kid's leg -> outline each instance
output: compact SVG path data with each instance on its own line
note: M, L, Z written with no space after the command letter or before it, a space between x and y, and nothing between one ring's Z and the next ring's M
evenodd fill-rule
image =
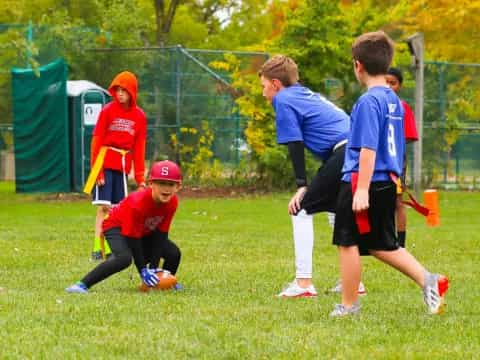
M126 239L120 232L120 228L115 228L107 231L105 234L106 239L110 244L114 255L98 265L76 284L66 289L69 292L81 292L79 291L70 291L71 289L76 290L75 286L83 287L86 290L101 281L118 272L122 271L130 265L132 261L132 253L129 247Z
M396 203L396 228L398 236L398 241L400 246L403 248L405 247L406 233L406 221L407 223L406 209L403 203L402 202L402 196L401 194L397 196Z
M296 275L297 283L302 287L309 287L312 283L312 272L313 264L312 266L313 249L314 237L313 220L313 216L307 214L305 210L301 210L296 216L292 216L293 233L295 254Z
M92 260L98 260L104 257L102 256L112 253L107 241L103 241L102 245L102 225L103 221L107 215L109 210L109 206L105 205L98 205L95 222L95 231L94 244L92 256ZM100 257L97 255L100 254Z
M448 278L444 275L429 273L405 248L399 248L398 250L392 251L371 251L371 254L403 273L412 279L422 288L425 302L431 314L439 314L443 312L444 308L444 298L449 286Z
M313 227L313 216L307 214L305 210L302 210L292 217L293 233L295 256L296 276L295 280L279 293L277 296L282 297L309 297L316 296L317 293L312 283L312 260L314 236Z
M360 310L360 305L358 299L358 292L361 276L361 267L359 250L357 246L353 245L354 246L338 246L339 252L342 289L342 303L335 305L334 309L330 314L331 317L342 317L357 314Z
M357 246L339 246L340 269L342 286L342 304L348 309L358 302L358 290L361 278L361 266L359 250Z
M383 262L393 267L407 276L416 282L422 289L425 284L424 275L426 270L417 260L414 256L410 254L407 250L403 248L392 251L370 250L371 254Z

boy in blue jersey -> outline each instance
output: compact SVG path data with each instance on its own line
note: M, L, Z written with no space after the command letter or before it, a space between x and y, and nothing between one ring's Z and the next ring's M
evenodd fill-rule
M342 287L342 303L335 306L330 316L343 316L357 313L360 309L357 290L361 277L360 252L368 251L373 256L393 267L412 279L423 289L424 299L430 313L435 314L442 312L445 294L448 288L448 279L444 276L428 272L406 249L399 246L395 229L396 179L401 175L404 157L405 141L403 125L403 107L395 92L389 88L385 77L393 56L394 45L391 39L382 31L364 34L357 38L352 47L354 70L357 80L368 89L355 103L351 116L351 131L348 141L345 160L342 172L342 182L338 198L333 243L338 246L340 258L340 267Z
M347 114L322 96L299 84L298 67L292 59L280 54L271 58L264 64L259 72L264 97L272 104L276 115L277 142L288 146L288 150L293 164L294 173L298 189L288 204L288 212L292 216L296 271L296 279L278 295L282 297L308 297L317 295L312 279L313 227L313 213L324 211L334 212L339 187L347 137L351 123ZM305 147L324 162L311 182L307 185L304 151Z

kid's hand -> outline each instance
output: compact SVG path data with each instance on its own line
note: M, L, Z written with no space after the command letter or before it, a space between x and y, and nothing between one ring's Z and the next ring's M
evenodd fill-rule
M143 182L139 184L138 185L137 191L140 191L145 189L146 188L146 184Z
M103 171L100 171L100 172L97 178L96 183L99 186L103 186L105 184L105 180Z
M304 186L299 188L295 194L291 199L288 205L288 211L290 215L294 215L301 209L301 205L300 204L307 190L307 186Z
M159 280L153 269L143 268L141 271L141 276L142 280L147 286L152 287L156 286L157 285Z
M369 207L369 194L368 189L357 189L353 197L352 208L353 212L360 212L368 209Z

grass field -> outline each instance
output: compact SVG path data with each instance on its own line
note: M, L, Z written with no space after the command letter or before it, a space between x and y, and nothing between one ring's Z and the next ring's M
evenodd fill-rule
M315 221L314 283L321 294L315 299L279 299L274 296L294 275L291 223L286 210L288 194L228 199L182 199L170 236L183 250L183 258L178 275L186 290L182 292L142 294L135 291L140 279L132 267L92 288L87 296L65 293L64 288L84 275L94 265L88 260L92 239L94 209L87 199L74 201L51 200L48 196L14 195L12 183L0 183L0 341L0 359L153 359L471 359L480 357L480 278L480 235L478 222L480 214L480 193L441 193L441 227L426 228L424 219L410 211L407 246L429 269L447 274L451 280L446 313L440 316L427 316L420 290L409 280L371 258L363 258L364 280L369 294L362 299L362 314L355 318L332 319L327 316L340 297L324 293L338 278L338 261L325 214L317 215Z

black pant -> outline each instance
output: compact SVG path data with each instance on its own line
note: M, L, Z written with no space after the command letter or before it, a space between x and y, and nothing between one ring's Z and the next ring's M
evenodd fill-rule
M164 258L163 268L175 274L179 266L181 255L179 248L168 238L168 234L157 231L155 231L150 235L141 239L135 239L126 237L121 234L120 228L114 228L105 232L105 237L112 251L112 255L108 259L97 266L91 271L81 280L88 288L116 273L121 271L130 266L133 257L138 272L148 264L150 264L150 268L157 268L161 258Z
M301 208L305 209L308 214L312 214L325 211L335 212L337 199L340 187L342 175L341 171L344 163L346 145L343 145L334 151L318 170L307 189L307 190L301 202Z

